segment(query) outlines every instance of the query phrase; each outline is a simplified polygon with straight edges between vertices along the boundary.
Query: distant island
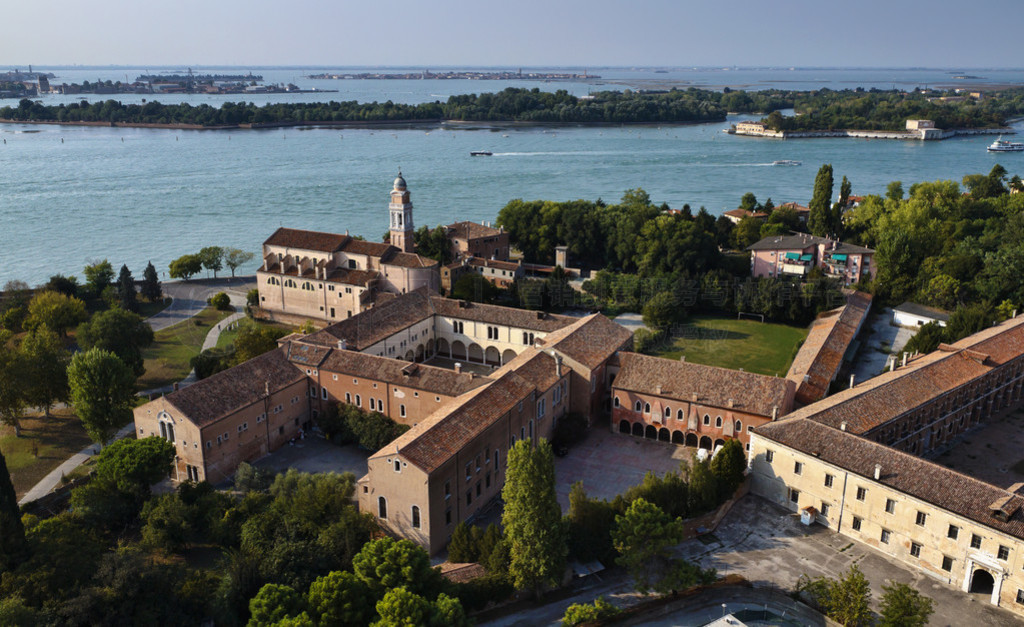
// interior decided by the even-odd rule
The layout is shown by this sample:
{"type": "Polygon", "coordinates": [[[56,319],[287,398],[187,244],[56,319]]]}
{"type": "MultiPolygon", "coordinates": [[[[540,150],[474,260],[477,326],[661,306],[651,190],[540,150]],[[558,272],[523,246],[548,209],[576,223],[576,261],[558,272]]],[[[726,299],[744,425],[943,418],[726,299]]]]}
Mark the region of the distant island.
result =
{"type": "Polygon", "coordinates": [[[305,76],[310,79],[347,80],[498,80],[522,80],[567,81],[601,79],[598,75],[588,74],[585,69],[582,74],[572,73],[557,73],[523,72],[521,69],[517,71],[496,71],[492,72],[470,71],[431,72],[427,69],[421,72],[399,73],[372,73],[368,72],[354,73],[323,73],[305,76]]]}
{"type": "Polygon", "coordinates": [[[474,122],[580,125],[725,122],[727,111],[760,112],[791,107],[793,102],[789,92],[770,90],[746,93],[691,89],[653,92],[609,91],[578,97],[563,90],[543,92],[538,89],[508,88],[496,93],[452,95],[446,102],[438,101],[418,104],[338,102],[318,103],[274,103],[258,106],[252,103],[225,103],[219,108],[206,105],[148,103],[126,104],[113,100],[52,105],[22,99],[17,106],[0,108],[0,121],[183,128],[258,128],[312,125],[344,126],[378,124],[474,122]]]}

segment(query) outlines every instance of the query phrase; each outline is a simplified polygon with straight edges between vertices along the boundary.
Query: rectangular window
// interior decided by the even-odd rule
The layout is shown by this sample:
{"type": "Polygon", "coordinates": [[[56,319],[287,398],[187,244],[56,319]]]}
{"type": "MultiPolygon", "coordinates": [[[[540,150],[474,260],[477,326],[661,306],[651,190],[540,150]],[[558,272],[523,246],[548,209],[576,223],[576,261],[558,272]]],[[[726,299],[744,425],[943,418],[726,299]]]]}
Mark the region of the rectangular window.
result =
{"type": "Polygon", "coordinates": [[[910,549],[910,555],[916,558],[920,557],[921,546],[922,545],[912,541],[910,549]]]}
{"type": "Polygon", "coordinates": [[[446,500],[450,498],[451,494],[451,484],[450,480],[445,482],[444,487],[444,495],[446,500]]]}
{"type": "Polygon", "coordinates": [[[862,487],[858,487],[857,490],[856,495],[856,499],[860,501],[864,501],[866,496],[866,489],[862,487]]]}
{"type": "Polygon", "coordinates": [[[852,529],[856,531],[861,531],[862,518],[854,516],[852,522],[852,529]]]}
{"type": "Polygon", "coordinates": [[[1010,549],[1008,546],[1000,545],[998,549],[998,553],[997,556],[999,560],[1005,561],[1009,559],[1010,549]]]}
{"type": "Polygon", "coordinates": [[[800,462],[795,462],[794,465],[794,474],[798,475],[802,474],[802,470],[803,464],[800,462]]]}
{"type": "Polygon", "coordinates": [[[765,459],[767,463],[773,463],[774,453],[771,449],[765,451],[765,459]]]}
{"type": "Polygon", "coordinates": [[[400,416],[402,417],[406,417],[406,408],[404,404],[400,404],[400,416]]]}
{"type": "Polygon", "coordinates": [[[321,390],[321,395],[323,400],[328,400],[328,392],[326,388],[322,387],[321,390]]]}
{"type": "Polygon", "coordinates": [[[824,486],[830,488],[833,486],[834,476],[830,474],[826,474],[824,480],[824,486]]]}
{"type": "Polygon", "coordinates": [[[789,495],[790,501],[794,503],[798,503],[799,499],[800,492],[799,491],[794,489],[790,489],[790,493],[789,495]]]}
{"type": "Polygon", "coordinates": [[[958,526],[953,525],[949,525],[948,531],[946,536],[951,539],[957,539],[959,530],[958,526]]]}
{"type": "Polygon", "coordinates": [[[446,525],[450,525],[452,522],[452,514],[451,509],[447,509],[445,513],[446,523],[446,525]]]}
{"type": "Polygon", "coordinates": [[[891,531],[884,529],[881,530],[880,540],[882,543],[887,544],[889,543],[891,535],[891,531]]]}
{"type": "Polygon", "coordinates": [[[886,499],[885,511],[890,514],[894,513],[896,502],[892,499],[886,499]]]}
{"type": "Polygon", "coordinates": [[[948,556],[943,556],[942,564],[941,569],[948,572],[952,570],[953,564],[954,559],[948,556]]]}
{"type": "Polygon", "coordinates": [[[468,462],[465,466],[465,476],[467,481],[471,480],[471,470],[472,464],[468,462]]]}
{"type": "Polygon", "coordinates": [[[972,538],[970,544],[971,548],[977,549],[981,549],[982,540],[981,536],[976,534],[972,534],[972,538]]]}
{"type": "Polygon", "coordinates": [[[471,505],[472,501],[472,491],[470,490],[466,492],[466,506],[471,505]]]}
{"type": "Polygon", "coordinates": [[[829,513],[830,507],[829,503],[822,502],[821,507],[821,516],[827,518],[829,513]]]}
{"type": "Polygon", "coordinates": [[[1024,604],[1024,590],[1020,589],[1018,589],[1016,596],[1016,603],[1020,604],[1024,604]]]}
{"type": "Polygon", "coordinates": [[[916,525],[920,526],[924,526],[926,524],[926,520],[927,516],[925,512],[918,511],[916,515],[916,525]]]}

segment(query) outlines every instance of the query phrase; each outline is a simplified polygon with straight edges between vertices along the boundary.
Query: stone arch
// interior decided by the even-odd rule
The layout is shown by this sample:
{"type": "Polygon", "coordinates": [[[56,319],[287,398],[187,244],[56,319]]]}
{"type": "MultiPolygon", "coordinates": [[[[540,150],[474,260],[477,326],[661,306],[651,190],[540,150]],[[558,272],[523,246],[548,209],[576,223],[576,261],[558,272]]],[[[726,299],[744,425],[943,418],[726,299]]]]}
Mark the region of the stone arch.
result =
{"type": "Polygon", "coordinates": [[[451,347],[447,339],[443,338],[438,338],[436,345],[436,349],[438,354],[451,358],[452,356],[451,347]]]}
{"type": "Polygon", "coordinates": [[[644,437],[647,439],[658,439],[658,431],[656,427],[652,425],[647,425],[645,430],[644,437]]]}
{"type": "Polygon", "coordinates": [[[627,420],[621,420],[619,424],[619,432],[627,434],[631,433],[631,423],[627,420]]]}
{"type": "Polygon", "coordinates": [[[699,447],[708,450],[712,450],[712,439],[708,436],[701,436],[699,443],[699,447]]]}
{"type": "Polygon", "coordinates": [[[415,352],[411,349],[409,349],[406,353],[404,358],[405,360],[410,362],[414,361],[415,357],[415,352]]]}
{"type": "Polygon", "coordinates": [[[669,442],[671,438],[670,431],[666,428],[662,427],[658,432],[658,440],[660,441],[669,442]]]}
{"type": "Polygon", "coordinates": [[[485,359],[486,363],[492,365],[496,366],[501,365],[501,355],[499,349],[495,347],[491,346],[485,349],[485,359]]]}
{"type": "Polygon", "coordinates": [[[698,447],[698,437],[696,433],[686,433],[685,440],[685,445],[692,447],[698,447]]]}
{"type": "Polygon", "coordinates": [[[415,351],[415,361],[420,362],[424,361],[426,350],[423,344],[418,344],[415,351]]]}
{"type": "Polygon", "coordinates": [[[713,450],[718,450],[716,449],[720,446],[724,446],[725,440],[720,438],[714,441],[714,445],[713,450]]]}
{"type": "Polygon", "coordinates": [[[468,348],[468,360],[474,362],[483,363],[484,357],[483,348],[479,345],[475,343],[471,343],[468,348]]]}
{"type": "Polygon", "coordinates": [[[674,430],[672,433],[672,437],[671,439],[672,443],[681,445],[685,443],[685,437],[682,431],[674,430]]]}
{"type": "Polygon", "coordinates": [[[991,595],[994,589],[995,581],[993,575],[983,568],[976,568],[972,574],[969,589],[969,593],[977,593],[991,595]]]}
{"type": "Polygon", "coordinates": [[[457,340],[451,343],[451,359],[460,359],[465,360],[467,357],[467,352],[465,344],[461,340],[457,340]]]}
{"type": "Polygon", "coordinates": [[[644,433],[644,426],[642,422],[637,422],[632,424],[632,435],[640,437],[643,437],[644,433]]]}
{"type": "Polygon", "coordinates": [[[517,353],[510,349],[506,349],[501,356],[501,360],[502,364],[508,363],[517,357],[517,353]]]}

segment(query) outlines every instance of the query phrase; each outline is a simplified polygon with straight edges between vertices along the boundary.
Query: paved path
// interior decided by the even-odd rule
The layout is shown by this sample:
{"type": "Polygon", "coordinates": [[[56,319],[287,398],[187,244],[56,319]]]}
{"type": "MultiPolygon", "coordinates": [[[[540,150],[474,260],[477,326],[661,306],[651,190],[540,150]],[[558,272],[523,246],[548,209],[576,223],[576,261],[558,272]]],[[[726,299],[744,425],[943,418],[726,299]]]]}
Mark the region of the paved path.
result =
{"type": "Polygon", "coordinates": [[[158,331],[193,317],[205,308],[207,299],[218,292],[223,291],[231,297],[232,304],[239,308],[244,308],[246,293],[256,287],[255,276],[241,276],[236,278],[199,279],[188,281],[168,282],[163,284],[163,292],[173,300],[170,306],[147,320],[154,331],[158,331]]]}
{"type": "MultiPolygon", "coordinates": [[[[206,307],[206,297],[220,291],[225,291],[231,299],[231,303],[241,312],[233,313],[209,330],[202,347],[203,350],[215,347],[222,331],[227,329],[231,324],[244,317],[245,295],[249,285],[243,281],[249,277],[242,277],[231,280],[204,281],[205,286],[201,286],[199,281],[184,287],[182,283],[169,283],[164,285],[164,292],[174,298],[171,306],[148,320],[155,331],[192,317],[206,307]],[[226,281],[233,287],[225,289],[226,281]]],[[[69,474],[98,452],[96,445],[91,445],[72,456],[48,474],[19,500],[20,505],[36,500],[52,491],[60,482],[61,478],[69,474]]],[[[134,432],[135,426],[133,421],[120,429],[111,441],[123,438],[134,432]]],[[[139,392],[145,396],[171,392],[173,386],[139,392]]],[[[195,382],[195,373],[193,370],[179,385],[189,385],[195,382]]]]}

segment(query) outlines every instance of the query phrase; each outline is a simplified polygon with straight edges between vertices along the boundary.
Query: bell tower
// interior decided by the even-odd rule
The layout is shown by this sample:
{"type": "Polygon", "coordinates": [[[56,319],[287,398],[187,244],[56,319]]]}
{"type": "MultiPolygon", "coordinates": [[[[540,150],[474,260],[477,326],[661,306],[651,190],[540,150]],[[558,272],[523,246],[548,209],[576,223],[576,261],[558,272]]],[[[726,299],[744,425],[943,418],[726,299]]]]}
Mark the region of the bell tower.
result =
{"type": "Polygon", "coordinates": [[[390,244],[405,252],[414,252],[414,239],[413,234],[414,228],[412,214],[413,206],[410,199],[410,194],[407,189],[405,181],[400,170],[398,176],[394,181],[389,208],[390,224],[389,228],[390,234],[390,244]]]}

